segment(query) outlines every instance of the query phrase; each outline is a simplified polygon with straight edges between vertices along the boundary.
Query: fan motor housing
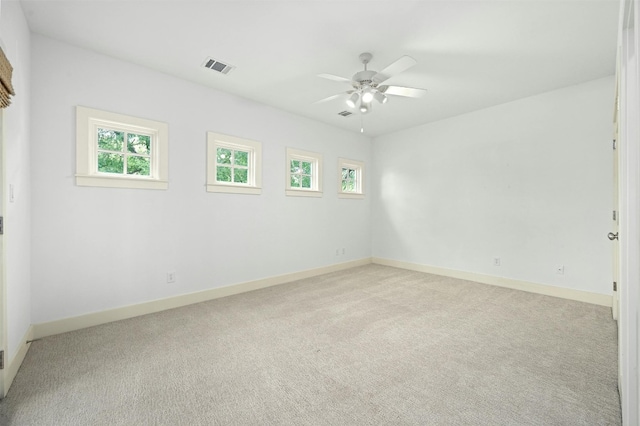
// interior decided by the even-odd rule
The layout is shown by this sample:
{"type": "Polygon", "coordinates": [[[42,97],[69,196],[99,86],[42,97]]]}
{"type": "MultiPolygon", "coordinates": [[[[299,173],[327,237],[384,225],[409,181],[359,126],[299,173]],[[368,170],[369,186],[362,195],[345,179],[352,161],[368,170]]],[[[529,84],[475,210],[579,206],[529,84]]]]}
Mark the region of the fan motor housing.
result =
{"type": "MultiPolygon", "coordinates": [[[[359,83],[359,86],[370,85],[372,85],[372,81],[373,77],[378,73],[375,71],[369,70],[365,70],[357,73],[353,76],[352,80],[355,82],[359,83]]],[[[356,85],[353,86],[356,87],[356,85]]]]}

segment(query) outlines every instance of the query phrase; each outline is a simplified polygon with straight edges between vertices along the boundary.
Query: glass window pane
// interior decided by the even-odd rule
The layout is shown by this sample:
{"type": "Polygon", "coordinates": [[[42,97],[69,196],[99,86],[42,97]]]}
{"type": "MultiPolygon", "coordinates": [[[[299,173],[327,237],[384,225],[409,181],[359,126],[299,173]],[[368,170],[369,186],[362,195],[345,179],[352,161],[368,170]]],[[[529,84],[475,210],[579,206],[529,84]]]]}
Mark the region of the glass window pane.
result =
{"type": "Polygon", "coordinates": [[[103,152],[98,152],[98,171],[105,173],[117,173],[122,174],[124,170],[124,154],[119,154],[103,152]]]}
{"type": "Polygon", "coordinates": [[[216,169],[216,180],[219,182],[231,182],[231,168],[229,167],[221,166],[217,166],[216,169]]]}
{"type": "Polygon", "coordinates": [[[132,153],[144,155],[150,155],[151,141],[151,137],[147,135],[138,135],[129,133],[127,136],[127,147],[129,152],[132,153]]]}
{"type": "Polygon", "coordinates": [[[347,168],[342,168],[342,178],[343,180],[347,178],[348,176],[349,169],[347,168]]]}
{"type": "Polygon", "coordinates": [[[302,188],[311,188],[311,177],[309,176],[303,176],[302,179],[302,188]]]}
{"type": "Polygon", "coordinates": [[[242,151],[234,151],[234,157],[235,159],[234,164],[242,166],[248,166],[248,152],[242,151]]]}
{"type": "Polygon", "coordinates": [[[234,169],[234,179],[233,181],[237,183],[247,183],[248,177],[248,170],[246,169],[234,169]]]}
{"type": "Polygon", "coordinates": [[[101,128],[97,128],[98,136],[98,148],[102,150],[117,151],[123,151],[124,141],[124,132],[117,131],[101,128]]]}
{"type": "Polygon", "coordinates": [[[355,189],[356,186],[355,181],[347,179],[342,181],[342,191],[345,192],[353,192],[357,191],[355,189]]]}
{"type": "Polygon", "coordinates": [[[300,169],[300,161],[298,160],[292,160],[291,162],[291,166],[290,171],[293,173],[298,173],[300,169]]]}
{"type": "Polygon", "coordinates": [[[220,164],[231,164],[231,150],[223,148],[217,148],[217,163],[220,164]]]}
{"type": "Polygon", "coordinates": [[[356,170],[352,169],[349,169],[349,178],[351,179],[355,179],[356,177],[356,170]]]}
{"type": "Polygon", "coordinates": [[[150,176],[150,157],[132,156],[127,157],[127,174],[131,175],[135,175],[150,176]]]}
{"type": "Polygon", "coordinates": [[[301,184],[301,179],[299,175],[297,175],[293,174],[292,176],[291,174],[291,187],[295,188],[299,188],[301,184]]]}
{"type": "Polygon", "coordinates": [[[312,173],[312,163],[308,162],[302,162],[302,171],[304,174],[311,175],[312,173]]]}

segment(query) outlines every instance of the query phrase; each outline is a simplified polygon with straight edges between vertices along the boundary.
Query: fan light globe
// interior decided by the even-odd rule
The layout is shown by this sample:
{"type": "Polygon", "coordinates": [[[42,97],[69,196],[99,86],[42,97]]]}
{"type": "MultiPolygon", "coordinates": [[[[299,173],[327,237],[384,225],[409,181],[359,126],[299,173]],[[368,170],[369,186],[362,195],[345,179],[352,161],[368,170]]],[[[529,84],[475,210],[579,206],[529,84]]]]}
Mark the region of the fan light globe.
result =
{"type": "Polygon", "coordinates": [[[387,96],[383,93],[378,91],[374,94],[374,98],[380,103],[383,104],[387,102],[388,100],[387,96]]]}
{"type": "Polygon", "coordinates": [[[374,95],[371,90],[372,89],[366,88],[368,89],[365,89],[362,95],[362,101],[366,103],[368,103],[372,101],[374,97],[374,95]]]}
{"type": "Polygon", "coordinates": [[[351,108],[355,108],[359,97],[358,93],[353,93],[350,98],[347,99],[346,104],[351,108]]]}
{"type": "Polygon", "coordinates": [[[370,110],[370,106],[368,103],[362,102],[361,101],[360,109],[361,113],[365,114],[366,113],[370,110]]]}

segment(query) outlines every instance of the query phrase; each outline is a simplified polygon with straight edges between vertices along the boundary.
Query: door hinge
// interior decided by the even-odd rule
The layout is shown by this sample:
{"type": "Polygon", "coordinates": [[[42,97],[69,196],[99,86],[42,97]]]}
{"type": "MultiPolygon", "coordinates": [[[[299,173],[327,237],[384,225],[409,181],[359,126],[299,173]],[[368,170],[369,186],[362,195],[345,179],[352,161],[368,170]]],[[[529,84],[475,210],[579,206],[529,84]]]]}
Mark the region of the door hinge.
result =
{"type": "Polygon", "coordinates": [[[617,211],[615,210],[613,210],[613,220],[616,221],[617,219],[617,211]]]}
{"type": "Polygon", "coordinates": [[[613,284],[613,291],[617,291],[617,282],[614,281],[613,284]]]}
{"type": "Polygon", "coordinates": [[[613,145],[613,150],[616,150],[617,146],[616,141],[617,143],[616,139],[612,139],[614,140],[611,142],[613,142],[612,147],[613,145]]]}
{"type": "Polygon", "coordinates": [[[4,369],[4,350],[3,350],[1,351],[0,352],[0,370],[4,369]]]}
{"type": "Polygon", "coordinates": [[[0,216],[0,235],[3,235],[4,233],[4,223],[3,218],[4,217],[0,216]]]}

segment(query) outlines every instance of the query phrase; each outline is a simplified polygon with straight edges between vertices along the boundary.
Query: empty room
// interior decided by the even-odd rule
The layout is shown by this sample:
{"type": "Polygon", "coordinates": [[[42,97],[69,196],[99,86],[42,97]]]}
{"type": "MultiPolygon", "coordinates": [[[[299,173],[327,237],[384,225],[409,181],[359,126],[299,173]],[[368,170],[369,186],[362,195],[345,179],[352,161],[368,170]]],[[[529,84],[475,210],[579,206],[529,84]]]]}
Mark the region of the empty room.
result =
{"type": "Polygon", "coordinates": [[[637,0],[424,0],[222,0],[0,0],[0,425],[639,425],[638,312],[640,273],[640,146],[637,0]]]}

